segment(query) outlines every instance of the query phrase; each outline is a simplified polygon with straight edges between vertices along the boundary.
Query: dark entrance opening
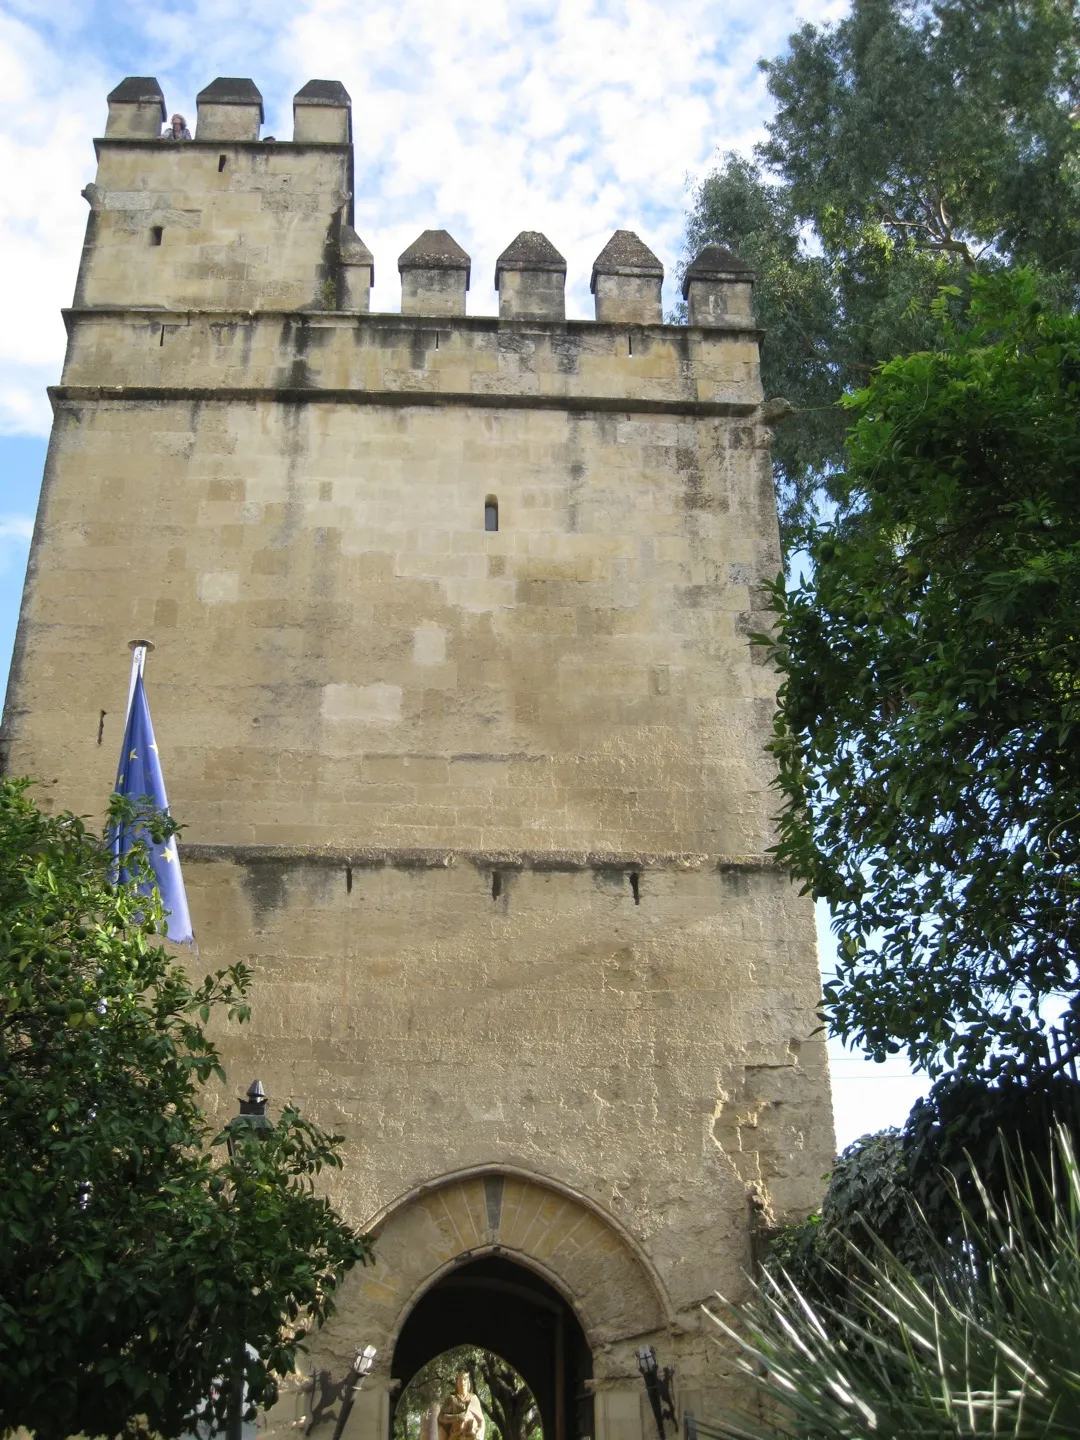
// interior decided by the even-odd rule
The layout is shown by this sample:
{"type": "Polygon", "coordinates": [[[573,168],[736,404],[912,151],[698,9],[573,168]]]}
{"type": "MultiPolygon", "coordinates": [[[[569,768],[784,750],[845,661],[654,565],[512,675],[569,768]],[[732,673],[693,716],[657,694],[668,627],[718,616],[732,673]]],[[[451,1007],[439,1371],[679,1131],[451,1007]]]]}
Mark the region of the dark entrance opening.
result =
{"type": "Polygon", "coordinates": [[[397,1397],[420,1369],[438,1355],[458,1345],[473,1345],[492,1351],[516,1369],[532,1391],[540,1411],[545,1440],[582,1440],[593,1435],[593,1398],[586,1382],[592,1378],[592,1358],[586,1337],[572,1309],[553,1287],[529,1269],[501,1257],[492,1256],[463,1264],[437,1282],[418,1301],[402,1329],[393,1354],[392,1373],[397,1397]]]}

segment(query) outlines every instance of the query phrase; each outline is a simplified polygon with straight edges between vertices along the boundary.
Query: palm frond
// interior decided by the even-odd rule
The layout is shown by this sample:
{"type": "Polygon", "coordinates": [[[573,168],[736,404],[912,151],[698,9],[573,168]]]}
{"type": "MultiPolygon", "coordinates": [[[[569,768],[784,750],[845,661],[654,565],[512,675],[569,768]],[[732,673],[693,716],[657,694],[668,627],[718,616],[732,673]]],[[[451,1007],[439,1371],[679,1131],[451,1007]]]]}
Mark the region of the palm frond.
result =
{"type": "Polygon", "coordinates": [[[850,1246],[858,1274],[844,1309],[812,1303],[785,1271],[767,1273],[753,1285],[750,1301],[734,1306],[722,1300],[705,1314],[735,1352],[737,1363],[765,1405],[766,1420],[750,1414],[733,1415],[711,1429],[727,1440],[951,1440],[955,1437],[993,1436],[1000,1440],[1065,1440],[1080,1436],[1080,1167],[1067,1132],[1056,1133],[1056,1162],[1050,1176],[1032,1176],[1022,1162],[1010,1165],[1004,1194],[995,1197],[979,1182],[977,1214],[965,1209],[963,1241],[947,1247],[925,1233],[933,1279],[920,1279],[885,1246],[875,1241],[850,1246]]]}

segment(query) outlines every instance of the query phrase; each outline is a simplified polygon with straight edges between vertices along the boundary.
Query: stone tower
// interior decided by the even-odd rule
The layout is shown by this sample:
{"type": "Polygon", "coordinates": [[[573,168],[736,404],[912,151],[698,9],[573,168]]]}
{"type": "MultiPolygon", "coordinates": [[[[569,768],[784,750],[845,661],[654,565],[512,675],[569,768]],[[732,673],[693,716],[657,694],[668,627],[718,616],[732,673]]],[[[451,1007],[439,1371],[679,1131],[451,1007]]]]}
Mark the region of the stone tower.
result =
{"type": "MultiPolygon", "coordinates": [[[[340,1380],[357,1345],[376,1344],[379,1360],[346,1425],[349,1440],[384,1440],[398,1387],[451,1343],[487,1344],[517,1366],[539,1397],[547,1440],[655,1440],[634,1351],[646,1343],[677,1370],[677,1406],[708,1416],[728,1394],[728,1363],[703,1332],[699,1306],[716,1289],[737,1297],[751,1259],[754,1215],[799,1216],[813,1205],[833,1151],[811,908],[767,858],[774,798],[764,752],[776,681],[746,637],[761,626],[759,588],[780,566],[748,271],[713,246],[688,271],[689,326],[662,323],[660,263],[634,233],[617,230],[594,264],[595,321],[565,320],[565,261],[545,236],[525,231],[498,258],[499,317],[466,315],[470,257],[445,230],[427,230],[401,255],[402,313],[368,313],[374,258],[352,228],[351,101],[340,83],[313,80],[296,95],[293,140],[261,140],[262,98],[250,79],[217,79],[200,94],[193,142],[159,143],[164,101],[155,79],[128,78],[111,95],[76,290],[3,730],[6,770],[35,775],[56,806],[102,814],[112,782],[124,720],[129,639],[154,640],[147,681],[204,968],[244,958],[255,970],[252,1024],[224,1039],[230,1090],[209,1097],[223,1119],[252,1077],[348,1138],[335,1203],[377,1233],[377,1266],[352,1276],[310,1362],[340,1380]]],[[[297,1390],[268,1419],[289,1430],[311,1401],[297,1390]]]]}

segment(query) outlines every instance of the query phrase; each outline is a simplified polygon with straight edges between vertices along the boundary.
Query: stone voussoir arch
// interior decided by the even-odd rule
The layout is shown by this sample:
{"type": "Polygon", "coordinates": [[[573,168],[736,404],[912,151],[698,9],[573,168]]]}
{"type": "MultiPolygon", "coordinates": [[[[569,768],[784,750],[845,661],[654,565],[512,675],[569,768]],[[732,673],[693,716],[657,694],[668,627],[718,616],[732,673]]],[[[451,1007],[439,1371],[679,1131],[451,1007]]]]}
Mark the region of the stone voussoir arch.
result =
{"type": "Polygon", "coordinates": [[[376,1264],[349,1277],[338,1309],[372,1338],[387,1366],[401,1329],[420,1297],[458,1265],[488,1255],[499,1255],[533,1270],[562,1294],[577,1315],[596,1359],[627,1342],[675,1325],[674,1311],[653,1265],[624,1227],[592,1200],[551,1179],[506,1165],[489,1165],[446,1174],[404,1193],[376,1215],[368,1226],[375,1239],[376,1264]]]}

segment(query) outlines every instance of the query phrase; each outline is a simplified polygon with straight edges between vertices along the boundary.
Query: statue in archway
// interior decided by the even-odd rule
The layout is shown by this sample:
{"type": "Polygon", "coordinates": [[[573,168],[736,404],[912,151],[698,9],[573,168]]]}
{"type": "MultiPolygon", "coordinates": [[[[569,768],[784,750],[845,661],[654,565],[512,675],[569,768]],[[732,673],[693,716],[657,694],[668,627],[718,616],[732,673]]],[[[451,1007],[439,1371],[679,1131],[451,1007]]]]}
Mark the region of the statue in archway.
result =
{"type": "Polygon", "coordinates": [[[438,1414],[438,1423],[439,1440],[484,1440],[486,1424],[480,1399],[472,1389],[470,1375],[463,1370],[457,1374],[454,1390],[443,1402],[438,1414]]]}

